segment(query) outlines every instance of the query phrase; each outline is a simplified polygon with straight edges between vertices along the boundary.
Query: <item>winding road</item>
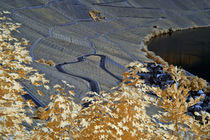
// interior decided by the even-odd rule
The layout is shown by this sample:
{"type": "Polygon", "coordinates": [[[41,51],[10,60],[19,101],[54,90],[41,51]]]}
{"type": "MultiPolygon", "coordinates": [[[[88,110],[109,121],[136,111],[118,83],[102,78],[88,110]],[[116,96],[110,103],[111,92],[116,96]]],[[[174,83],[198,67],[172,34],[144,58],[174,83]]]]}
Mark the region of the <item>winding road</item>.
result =
{"type": "Polygon", "coordinates": [[[97,82],[98,81],[95,81],[89,78],[80,76],[78,75],[71,74],[65,71],[63,67],[65,65],[69,64],[78,63],[86,60],[87,57],[92,56],[98,56],[100,57],[100,61],[99,66],[105,71],[118,80],[119,80],[120,83],[122,80],[122,78],[115,75],[106,68],[106,64],[105,64],[107,56],[103,55],[95,54],[87,54],[89,55],[85,55],[77,58],[78,61],[72,62],[65,62],[62,64],[58,64],[55,66],[57,70],[63,73],[77,77],[85,80],[89,82],[90,86],[90,91],[92,91],[98,93],[100,92],[99,86],[97,82]]]}

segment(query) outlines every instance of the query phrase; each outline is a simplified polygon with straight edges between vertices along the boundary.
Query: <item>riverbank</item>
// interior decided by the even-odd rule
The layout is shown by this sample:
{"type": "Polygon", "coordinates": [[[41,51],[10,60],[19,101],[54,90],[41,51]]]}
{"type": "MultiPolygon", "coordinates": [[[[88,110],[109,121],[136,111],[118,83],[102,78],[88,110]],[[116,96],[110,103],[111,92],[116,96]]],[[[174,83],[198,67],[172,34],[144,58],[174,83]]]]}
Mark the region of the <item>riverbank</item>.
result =
{"type": "Polygon", "coordinates": [[[209,70],[210,72],[209,54],[210,52],[209,47],[210,41],[208,36],[210,36],[210,28],[208,27],[199,27],[201,28],[188,29],[177,32],[177,31],[174,32],[170,35],[160,35],[160,36],[153,39],[149,42],[148,43],[148,48],[160,56],[170,64],[176,65],[181,67],[197,76],[201,77],[208,81],[210,81],[210,76],[208,72],[209,70]]]}

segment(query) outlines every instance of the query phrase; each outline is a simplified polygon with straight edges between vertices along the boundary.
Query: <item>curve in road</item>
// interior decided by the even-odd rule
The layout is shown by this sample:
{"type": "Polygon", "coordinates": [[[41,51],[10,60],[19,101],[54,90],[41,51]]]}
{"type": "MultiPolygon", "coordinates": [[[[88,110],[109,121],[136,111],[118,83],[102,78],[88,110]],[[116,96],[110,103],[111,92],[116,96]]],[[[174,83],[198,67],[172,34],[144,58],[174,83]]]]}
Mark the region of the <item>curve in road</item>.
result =
{"type": "Polygon", "coordinates": [[[85,61],[87,57],[92,56],[99,56],[100,58],[99,66],[105,71],[109,74],[115,78],[120,82],[122,81],[122,78],[117,76],[111,72],[106,68],[106,64],[107,56],[98,54],[88,54],[77,58],[77,61],[71,62],[65,62],[61,64],[58,64],[55,66],[57,70],[63,73],[73,76],[80,78],[87,81],[88,82],[89,82],[91,92],[92,91],[98,93],[100,93],[100,90],[98,82],[89,78],[77,75],[76,75],[66,72],[64,68],[62,67],[65,65],[69,64],[73,64],[85,61]]]}

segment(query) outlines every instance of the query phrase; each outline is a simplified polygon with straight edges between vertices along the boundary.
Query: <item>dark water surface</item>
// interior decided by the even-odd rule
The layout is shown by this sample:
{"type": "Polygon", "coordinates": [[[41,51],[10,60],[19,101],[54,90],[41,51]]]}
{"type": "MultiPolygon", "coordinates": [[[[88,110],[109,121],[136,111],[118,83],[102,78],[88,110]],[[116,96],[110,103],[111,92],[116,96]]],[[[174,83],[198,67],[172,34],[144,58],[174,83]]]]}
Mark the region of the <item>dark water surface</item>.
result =
{"type": "Polygon", "coordinates": [[[160,56],[170,64],[180,66],[193,74],[203,78],[209,82],[210,82],[210,27],[206,27],[202,28],[180,31],[175,32],[171,35],[166,35],[155,38],[149,43],[148,48],[150,50],[154,52],[158,55],[160,56]]]}

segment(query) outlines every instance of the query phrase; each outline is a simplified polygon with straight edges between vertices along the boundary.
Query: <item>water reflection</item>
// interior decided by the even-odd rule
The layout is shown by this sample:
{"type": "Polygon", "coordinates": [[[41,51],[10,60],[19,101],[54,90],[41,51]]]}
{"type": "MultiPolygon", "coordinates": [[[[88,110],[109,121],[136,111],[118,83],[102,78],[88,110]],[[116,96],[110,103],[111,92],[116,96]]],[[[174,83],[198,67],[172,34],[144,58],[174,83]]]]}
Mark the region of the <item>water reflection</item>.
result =
{"type": "Polygon", "coordinates": [[[162,36],[154,39],[150,42],[148,48],[153,51],[158,55],[171,64],[177,65],[182,67],[188,71],[205,79],[210,82],[210,28],[198,28],[200,29],[180,31],[173,33],[171,36],[167,35],[162,36]]]}

